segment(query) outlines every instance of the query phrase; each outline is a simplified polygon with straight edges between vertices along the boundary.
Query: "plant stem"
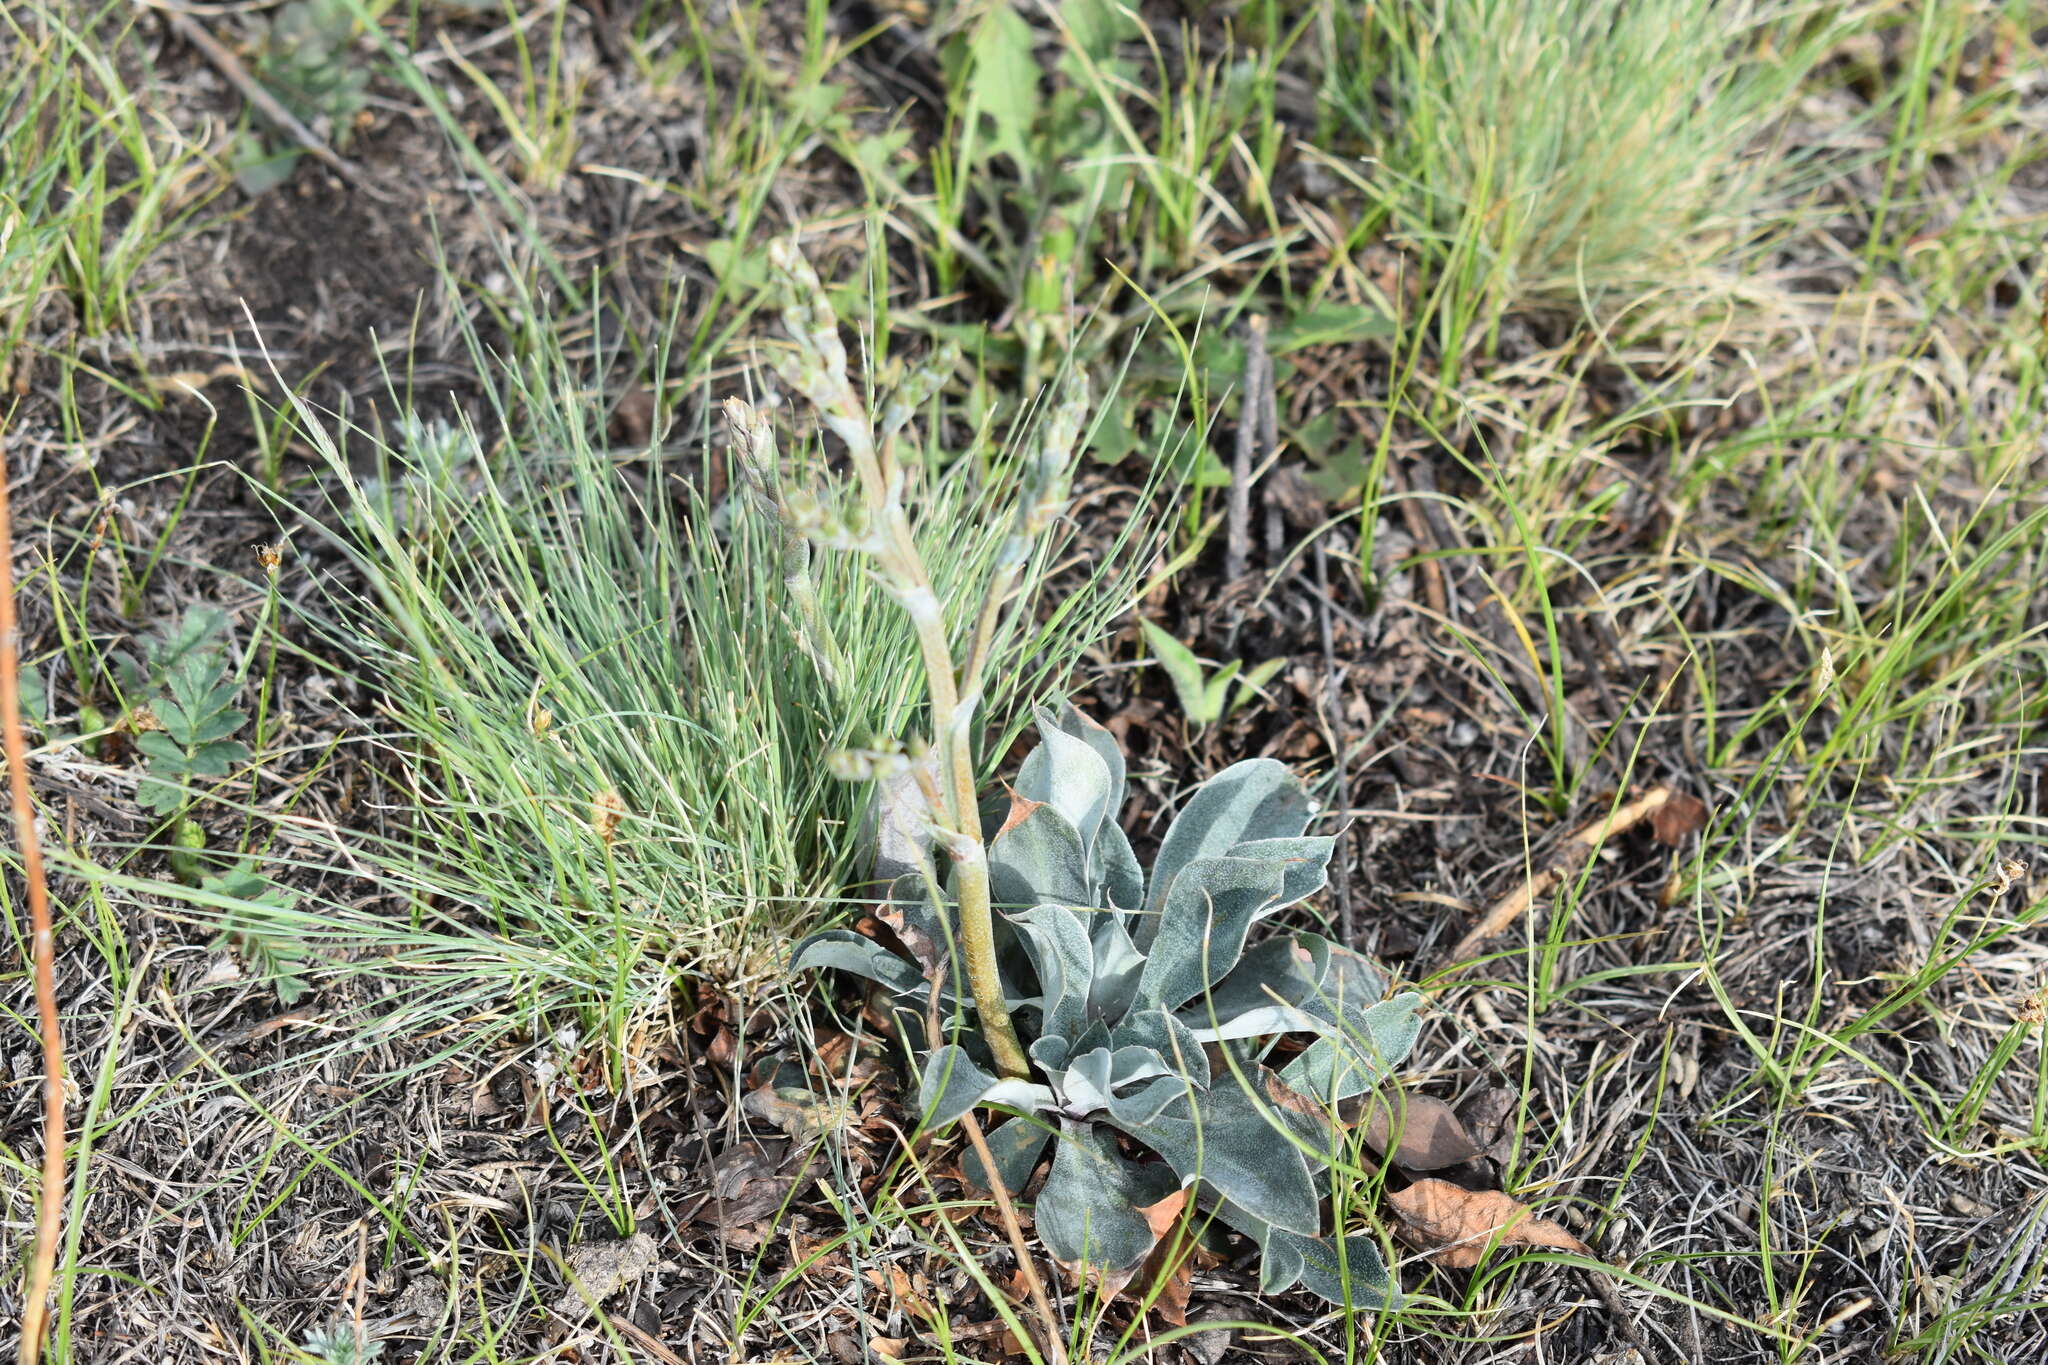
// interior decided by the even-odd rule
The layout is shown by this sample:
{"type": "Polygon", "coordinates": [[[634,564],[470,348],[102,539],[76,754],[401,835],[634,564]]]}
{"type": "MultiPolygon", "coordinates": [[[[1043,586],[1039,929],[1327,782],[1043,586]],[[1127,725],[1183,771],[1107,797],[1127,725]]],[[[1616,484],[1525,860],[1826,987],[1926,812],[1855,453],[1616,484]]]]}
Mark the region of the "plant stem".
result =
{"type": "Polygon", "coordinates": [[[770,262],[790,287],[784,322],[801,355],[786,375],[818,410],[826,426],[846,445],[861,486],[872,552],[896,599],[913,622],[927,679],[934,743],[951,808],[940,811],[954,868],[962,948],[980,1027],[999,1073],[1008,1078],[1027,1078],[1031,1068],[1006,1004],[997,964],[989,876],[979,814],[970,730],[979,695],[970,678],[970,698],[965,706],[941,607],[902,507],[903,474],[893,455],[894,436],[908,417],[889,414],[889,449],[878,449],[868,409],[849,382],[838,322],[816,273],[791,243],[777,241],[769,247],[770,262]]]}
{"type": "Polygon", "coordinates": [[[20,1365],[36,1365],[48,1321],[48,1299],[54,1272],[65,1183],[64,1055],[54,985],[54,933],[26,763],[26,746],[20,710],[18,625],[14,608],[11,524],[4,450],[0,450],[0,721],[31,916],[34,985],[43,1054],[43,1152],[40,1193],[33,1248],[29,1260],[18,1353],[20,1365]]]}

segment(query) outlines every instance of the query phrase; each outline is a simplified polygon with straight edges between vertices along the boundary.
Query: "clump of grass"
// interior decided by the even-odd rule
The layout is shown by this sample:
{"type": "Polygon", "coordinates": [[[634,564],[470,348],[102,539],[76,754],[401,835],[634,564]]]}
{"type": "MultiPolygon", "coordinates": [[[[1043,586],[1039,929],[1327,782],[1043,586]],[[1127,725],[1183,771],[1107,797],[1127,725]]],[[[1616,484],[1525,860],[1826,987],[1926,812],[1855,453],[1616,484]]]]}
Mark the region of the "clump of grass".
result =
{"type": "MultiPolygon", "coordinates": [[[[759,511],[706,428],[679,449],[608,450],[580,373],[544,340],[525,364],[504,368],[479,353],[478,372],[499,374],[488,438],[468,427],[411,422],[375,451],[383,476],[339,483],[340,542],[368,580],[368,596],[338,603],[328,628],[383,693],[382,751],[406,807],[375,858],[394,885],[433,888],[422,915],[468,934],[467,990],[582,1011],[585,1025],[618,1039],[626,1022],[665,1002],[679,973],[742,990],[780,977],[787,931],[836,914],[835,902],[866,875],[857,858],[865,796],[832,775],[827,756],[909,730],[922,697],[915,636],[886,589],[847,556],[825,556],[809,567],[810,610],[793,611],[783,527],[759,511]],[[815,667],[814,636],[833,641],[833,668],[815,667]]],[[[902,441],[916,536],[942,601],[968,601],[999,561],[1036,414],[975,434],[967,457],[949,458],[934,432],[950,423],[945,402],[924,403],[902,441]]],[[[1056,690],[1136,586],[1130,559],[1143,534],[1133,524],[1113,543],[1079,552],[1090,565],[1050,612],[1027,610],[990,644],[982,772],[999,761],[1027,709],[1056,690]]],[[[305,408],[299,417],[339,478],[360,431],[330,430],[305,408]]],[[[1025,595],[1035,601],[1052,560],[1077,550],[1060,532],[1022,564],[1025,595]]],[[[793,487],[830,477],[820,437],[789,452],[793,487]]],[[[975,623],[946,623],[962,639],[975,623]]]]}
{"type": "Polygon", "coordinates": [[[1357,138],[1374,163],[1362,182],[1376,209],[1437,271],[1455,271],[1496,310],[1516,301],[1558,302],[1692,276],[1748,235],[1761,194],[1792,158],[1750,154],[1772,121],[1786,111],[1844,21],[1820,21],[1789,5],[1698,0],[1439,0],[1431,5],[1332,6],[1323,21],[1323,98],[1340,128],[1357,138]]]}
{"type": "Polygon", "coordinates": [[[191,227],[194,215],[221,186],[199,147],[182,139],[149,108],[149,86],[124,78],[116,67],[133,59],[128,40],[139,11],[112,23],[112,6],[94,12],[33,3],[0,10],[0,43],[10,50],[5,73],[0,75],[0,320],[0,351],[11,362],[55,293],[68,295],[79,335],[97,340],[129,331],[134,302],[143,289],[143,269],[159,247],[191,227]]]}

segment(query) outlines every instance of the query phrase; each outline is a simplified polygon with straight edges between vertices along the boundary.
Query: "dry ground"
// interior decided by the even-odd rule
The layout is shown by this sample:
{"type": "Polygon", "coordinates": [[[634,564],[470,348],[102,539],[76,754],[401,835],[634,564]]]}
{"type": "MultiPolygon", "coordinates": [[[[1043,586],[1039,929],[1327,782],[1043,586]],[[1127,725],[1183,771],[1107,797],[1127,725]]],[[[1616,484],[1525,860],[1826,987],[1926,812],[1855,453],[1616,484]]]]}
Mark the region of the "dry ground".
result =
{"type": "MultiPolygon", "coordinates": [[[[2033,1361],[2048,1356],[2042,1035],[2048,930],[2031,869],[2042,813],[2040,511],[2048,453],[1995,356],[2041,307],[2042,162],[2000,180],[1991,211],[1971,202],[1999,165],[2040,148],[2043,79],[2011,75],[2010,136],[1931,157],[1922,188],[1927,253],[1966,253],[1942,218],[2011,245],[1966,292],[1861,255],[1881,157],[1797,198],[1798,229],[1749,265],[1725,325],[1705,330],[1668,302],[1617,350],[1565,308],[1521,307],[1460,367],[1374,339],[1295,351],[1280,394],[1284,451],[1256,486],[1249,570],[1227,582],[1219,534],[1138,607],[1206,658],[1287,661],[1228,723],[1191,734],[1131,618],[1091,651],[1076,697],[1126,742],[1142,832],[1193,782],[1235,758],[1272,753],[1314,775],[1347,832],[1323,919],[1437,994],[1408,1084],[1457,1104],[1489,1153],[1472,1168],[1569,1225],[1621,1272],[1621,1300],[1664,1359],[2033,1361]],[[1667,782],[1706,801],[1715,821],[1682,848],[1624,834],[1466,976],[1444,974],[1446,945],[1619,790],[1667,782]],[[1309,456],[1308,433],[1385,460],[1369,511],[1309,456]]],[[[286,1008],[183,902],[115,879],[97,892],[71,878],[59,974],[80,1126],[65,1358],[91,1362],[276,1358],[328,1323],[358,1326],[392,1359],[856,1360],[894,1339],[905,1358],[998,1357],[1003,1338],[941,1223],[1002,1283],[1013,1267],[994,1223],[960,1217],[944,1139],[925,1179],[895,1170],[893,1078],[882,1068],[820,1147],[798,1118],[743,1103],[765,1061],[842,1048],[819,1001],[682,979],[610,1066],[588,1038],[528,1026],[518,1002],[354,1032],[393,984],[357,971],[286,1008]],[[831,1189],[895,1234],[845,1247],[831,1189]],[[563,1268],[614,1290],[593,1315],[563,1268]]],[[[237,649],[263,636],[269,590],[254,551],[326,507],[309,447],[264,424],[281,383],[375,431],[407,407],[491,423],[463,330],[515,352],[524,322],[511,277],[542,282],[554,327],[608,412],[647,377],[634,348],[676,318],[738,326],[701,381],[670,396],[681,442],[770,327],[738,309],[718,274],[742,199],[766,233],[799,227],[826,277],[850,278],[867,250],[862,183],[817,135],[750,182],[702,87],[775,76],[796,99],[803,15],[774,7],[653,81],[629,59],[630,18],[615,1],[571,12],[566,41],[588,61],[571,173],[506,210],[411,88],[380,69],[339,173],[308,160],[283,187],[248,196],[203,161],[185,195],[212,195],[143,265],[127,325],[95,337],[61,288],[37,296],[6,432],[29,655],[50,658],[71,635],[117,642],[206,604],[229,612],[237,649]],[[598,313],[545,282],[544,253],[582,284],[605,271],[598,313]]],[[[1401,1274],[1421,1306],[1387,1325],[1254,1294],[1255,1272],[1227,1259],[1194,1275],[1193,1320],[1240,1322],[1149,1349],[1192,1360],[1574,1361],[1629,1358],[1630,1343],[1582,1270],[1531,1262],[1443,1272],[1414,1257],[1401,1274]]],[[[299,533],[278,581],[286,624],[259,805],[300,825],[266,847],[280,856],[406,825],[408,790],[382,746],[378,684],[293,621],[355,587],[346,561],[299,533]]],[[[124,744],[48,744],[35,761],[49,838],[130,878],[169,878],[124,744]]],[[[151,14],[126,36],[122,64],[175,137],[217,153],[242,104],[200,54],[151,14]]],[[[1319,181],[1279,194],[1290,274],[1414,280],[1422,258],[1399,239],[1336,254],[1319,229],[1358,206],[1319,181]]],[[[834,68],[856,127],[944,79],[911,18],[834,68]]],[[[5,1238],[28,1226],[38,1113],[29,1032],[0,1046],[5,1238]]],[[[457,49],[510,85],[517,71],[500,16],[426,6],[414,51],[457,49]]],[[[422,66],[487,165],[517,183],[516,150],[476,88],[439,60],[422,66]]],[[[1799,107],[1784,134],[1804,144],[1884,144],[1848,83],[1799,107]]],[[[1222,229],[1202,248],[1215,298],[1281,309],[1273,278],[1222,229]]],[[[1081,541],[1110,534],[1143,455],[1090,472],[1081,541]]],[[[389,890],[331,864],[280,878],[374,912],[389,890]]],[[[931,272],[909,249],[887,263],[899,310],[925,305],[931,272]]],[[[934,315],[987,322],[1008,302],[974,285],[934,315]]],[[[849,5],[821,20],[844,43],[889,16],[849,5]]],[[[255,18],[235,6],[202,21],[246,51],[255,18]]],[[[203,819],[219,845],[247,824],[226,807],[203,819]]],[[[24,975],[4,981],[10,1018],[31,1018],[24,975]]],[[[644,442],[629,405],[614,434],[623,450],[644,442]]],[[[15,1277],[0,1286],[0,1323],[20,1311],[15,1277]]],[[[940,137],[927,100],[911,135],[940,137]]],[[[1228,460],[1234,412],[1212,436],[1228,460]]]]}

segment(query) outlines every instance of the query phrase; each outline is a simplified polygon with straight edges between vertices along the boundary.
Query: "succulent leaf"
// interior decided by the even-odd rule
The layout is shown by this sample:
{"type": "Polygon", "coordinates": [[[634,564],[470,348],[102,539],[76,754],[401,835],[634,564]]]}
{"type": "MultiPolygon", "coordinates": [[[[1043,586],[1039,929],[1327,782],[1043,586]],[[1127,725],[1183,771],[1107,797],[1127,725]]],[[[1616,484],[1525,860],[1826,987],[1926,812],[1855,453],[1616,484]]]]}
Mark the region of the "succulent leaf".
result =
{"type": "Polygon", "coordinates": [[[1046,903],[1087,906],[1092,901],[1086,868],[1086,859],[1079,835],[1072,823],[1049,803],[1031,803],[1007,822],[991,844],[988,853],[992,896],[997,906],[1026,907],[1046,903]]]}
{"type": "Polygon", "coordinates": [[[1053,1165],[1034,1210],[1034,1221],[1047,1248],[1061,1263],[1101,1266],[1117,1272],[1138,1265],[1151,1250],[1157,1239],[1140,1209],[1169,1193],[1174,1182],[1155,1166],[1139,1166],[1122,1158],[1112,1137],[1098,1125],[1064,1120],[1053,1165]]]}
{"type": "Polygon", "coordinates": [[[1384,1083],[1413,1047],[1421,1025],[1416,1013],[1422,997],[1414,993],[1407,993],[1359,1012],[1337,1031],[1328,1032],[1281,1070],[1281,1079],[1289,1088],[1320,1102],[1331,1104],[1364,1093],[1384,1083]]]}
{"type": "Polygon", "coordinates": [[[1084,848],[1093,843],[1106,817],[1114,813],[1110,800],[1121,793],[1113,792],[1110,771],[1094,747],[1054,726],[1048,727],[1041,712],[1041,731],[1045,741],[1028,755],[1020,769],[1015,785],[1019,797],[1052,806],[1076,829],[1084,848]]]}
{"type": "MultiPolygon", "coordinates": [[[[1041,1119],[1028,1114],[1018,1116],[986,1132],[985,1139],[1006,1192],[1015,1193],[1023,1189],[1042,1156],[1046,1145],[1054,1136],[1052,1129],[1041,1119]]],[[[985,1191],[992,1187],[977,1151],[970,1147],[962,1156],[962,1172],[971,1183],[985,1191]]]]}
{"type": "Polygon", "coordinates": [[[1126,916],[1114,911],[1097,912],[1091,935],[1093,958],[1093,974],[1088,991],[1088,1015],[1096,1020],[1122,1018],[1132,1006],[1145,960],[1136,947],[1126,926],[1126,916]]]}
{"type": "MultiPolygon", "coordinates": [[[[1109,733],[1071,708],[1037,715],[1043,741],[1026,760],[988,858],[995,901],[1006,998],[1037,1017],[1027,1052],[1036,1080],[1000,1079],[960,1046],[939,1047],[925,1058],[920,1093],[929,1125],[944,1125],[982,1104],[1023,1111],[986,1135],[995,1176],[1011,1191],[1024,1189],[1058,1128],[1059,1139],[1035,1215],[1044,1244],[1062,1261],[1124,1274],[1141,1262],[1157,1240],[1143,1211],[1178,1185],[1198,1188],[1200,1204],[1261,1245],[1267,1291],[1300,1283],[1333,1302],[1371,1305],[1395,1301],[1399,1291],[1370,1238],[1319,1238],[1327,1165],[1342,1130],[1315,1114],[1312,1103],[1335,1104],[1383,1083],[1417,1041],[1419,995],[1387,996],[1388,976],[1366,958],[1310,932],[1246,945],[1255,923],[1323,888],[1334,840],[1304,834],[1312,808],[1302,783],[1271,759],[1236,764],[1196,791],[1169,830],[1149,885],[1118,819],[1126,784],[1123,758],[1109,733]],[[1307,1034],[1314,1040],[1276,1074],[1260,1064],[1273,1037],[1307,1034]],[[1161,1159],[1132,1161],[1113,1135],[1118,1129],[1161,1159]]],[[[945,983],[962,979],[949,903],[936,904],[924,869],[895,880],[887,906],[877,911],[918,965],[859,935],[833,930],[800,944],[795,965],[853,970],[897,992],[900,1011],[924,1008],[926,972],[945,983]]],[[[984,1188],[992,1176],[970,1152],[962,1170],[984,1188]]]]}
{"type": "Polygon", "coordinates": [[[1077,1032],[1085,1020],[1094,970],[1094,947],[1080,917],[1065,905],[1043,904],[1010,916],[1011,923],[1021,932],[1034,963],[1042,993],[1038,998],[1043,1031],[1046,1036],[1069,1036],[1077,1032]]]}
{"type": "Polygon", "coordinates": [[[1180,1006],[1225,977],[1238,962],[1249,926],[1277,903],[1286,882],[1287,864],[1276,861],[1213,857],[1190,863],[1182,870],[1163,908],[1139,983],[1138,1000],[1147,1005],[1180,1006]]]}
{"type": "MultiPolygon", "coordinates": [[[[1278,760],[1260,758],[1234,764],[1201,786],[1170,827],[1153,869],[1146,908],[1157,914],[1163,907],[1181,871],[1197,860],[1227,856],[1237,844],[1276,838],[1296,838],[1304,833],[1312,806],[1300,781],[1278,760]]],[[[1148,947],[1150,929],[1138,939],[1140,947],[1148,947]]]]}
{"type": "Polygon", "coordinates": [[[985,1072],[959,1046],[949,1045],[934,1050],[926,1060],[920,1091],[920,1107],[929,1126],[944,1126],[981,1105],[1009,1105],[1028,1112],[1050,1107],[1056,1098],[1048,1088],[1024,1081],[1002,1079],[985,1072]]]}
{"type": "Polygon", "coordinates": [[[873,940],[848,930],[834,929],[813,934],[799,944],[792,959],[792,971],[828,968],[851,972],[877,982],[898,995],[918,995],[929,990],[914,966],[873,940]]]}
{"type": "Polygon", "coordinates": [[[1173,1014],[1162,1008],[1132,1010],[1110,1034],[1111,1045],[1116,1047],[1137,1046],[1149,1047],[1167,1061],[1175,1075],[1185,1077],[1197,1086],[1208,1087],[1211,1079],[1207,1055],[1194,1031],[1173,1014]]]}
{"type": "Polygon", "coordinates": [[[1148,1123],[1125,1129],[1161,1156],[1185,1184],[1198,1179],[1261,1222],[1313,1237],[1319,1231],[1320,1213],[1316,1191],[1301,1153],[1280,1121],[1234,1085],[1222,1084],[1211,1090],[1196,1106],[1191,1102],[1172,1107],[1148,1123]]]}

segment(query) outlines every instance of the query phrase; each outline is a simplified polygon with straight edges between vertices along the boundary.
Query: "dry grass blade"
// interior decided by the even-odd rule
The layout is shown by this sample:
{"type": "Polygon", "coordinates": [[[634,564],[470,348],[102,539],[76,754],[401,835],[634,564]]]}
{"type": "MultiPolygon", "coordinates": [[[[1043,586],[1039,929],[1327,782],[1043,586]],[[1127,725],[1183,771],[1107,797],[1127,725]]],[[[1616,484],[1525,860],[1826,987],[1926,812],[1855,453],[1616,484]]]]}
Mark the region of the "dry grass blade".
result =
{"type": "Polygon", "coordinates": [[[1535,870],[1518,886],[1493,904],[1486,914],[1451,950],[1451,962],[1462,962],[1473,956],[1485,941],[1505,931],[1527,913],[1535,901],[1584,864],[1610,837],[1628,830],[1657,815],[1678,796],[1671,787],[1659,785],[1574,832],[1541,868],[1535,870]]]}
{"type": "Polygon", "coordinates": [[[4,451],[0,451],[0,720],[31,916],[34,982],[43,1053],[44,1148],[35,1239],[30,1259],[18,1359],[25,1365],[36,1365],[47,1324],[47,1301],[53,1277],[65,1183],[65,1131],[62,1045],[54,983],[54,934],[27,770],[19,685],[19,651],[12,563],[12,532],[4,451]]]}

